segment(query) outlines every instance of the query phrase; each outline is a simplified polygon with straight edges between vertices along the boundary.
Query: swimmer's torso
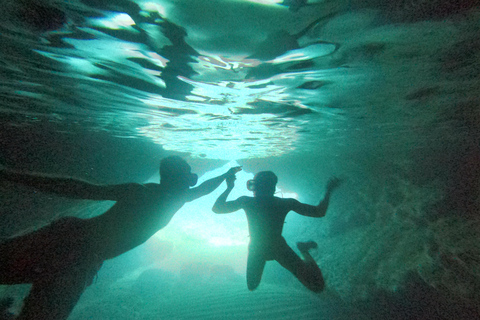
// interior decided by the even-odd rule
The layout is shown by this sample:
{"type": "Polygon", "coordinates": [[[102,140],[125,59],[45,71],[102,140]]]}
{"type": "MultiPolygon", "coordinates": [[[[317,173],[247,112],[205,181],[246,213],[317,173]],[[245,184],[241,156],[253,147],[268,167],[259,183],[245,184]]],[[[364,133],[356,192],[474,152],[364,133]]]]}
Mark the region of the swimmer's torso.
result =
{"type": "Polygon", "coordinates": [[[251,243],[260,242],[264,243],[278,240],[281,236],[286,216],[290,210],[289,199],[285,199],[274,197],[261,198],[257,197],[253,198],[249,197],[244,197],[244,208],[248,221],[249,230],[251,239],[251,243]]]}
{"type": "Polygon", "coordinates": [[[96,241],[95,245],[101,253],[107,259],[117,256],[143,243],[159,230],[168,224],[174,215],[183,205],[185,201],[184,193],[172,193],[165,190],[158,184],[147,184],[140,187],[124,199],[117,201],[108,211],[101,215],[88,220],[93,236],[96,241]]]}

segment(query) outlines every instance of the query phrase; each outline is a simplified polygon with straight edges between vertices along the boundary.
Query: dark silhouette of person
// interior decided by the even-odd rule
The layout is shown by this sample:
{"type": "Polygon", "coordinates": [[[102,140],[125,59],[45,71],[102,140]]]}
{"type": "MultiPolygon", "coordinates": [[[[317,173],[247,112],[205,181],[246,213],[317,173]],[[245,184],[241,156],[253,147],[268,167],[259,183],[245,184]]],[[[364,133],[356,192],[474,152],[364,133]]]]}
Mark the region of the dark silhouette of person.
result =
{"type": "Polygon", "coordinates": [[[303,257],[303,260],[289,247],[282,235],[284,223],[287,214],[291,211],[310,217],[324,217],[327,211],[332,191],[340,185],[341,180],[337,178],[331,178],[327,185],[327,190],[323,200],[316,206],[305,204],[291,198],[279,198],[274,196],[276,185],[278,180],[276,175],[270,171],[263,171],[256,174],[253,180],[247,181],[247,188],[254,193],[254,197],[243,196],[233,201],[226,201],[229,194],[234,186],[235,175],[231,175],[226,179],[227,188],[218,198],[213,207],[214,213],[230,213],[242,209],[246,212],[250,236],[250,242],[248,250],[247,271],[247,285],[249,290],[255,290],[260,283],[266,261],[275,260],[288,270],[306,287],[315,293],[324,290],[325,283],[320,269],[308,251],[318,246],[314,241],[298,242],[297,246],[303,257]]]}
{"type": "Polygon", "coordinates": [[[31,233],[9,239],[0,244],[0,284],[8,285],[26,283],[33,283],[32,288],[17,319],[28,319],[57,320],[66,319],[86,287],[91,284],[103,261],[113,258],[134,248],[143,243],[159,230],[166,226],[178,210],[186,203],[211,193],[229,176],[233,175],[241,168],[232,168],[224,174],[206,181],[197,187],[192,188],[197,182],[197,175],[191,172],[191,167],[180,157],[173,156],[162,159],[160,166],[160,184],[154,183],[141,184],[131,183],[116,185],[97,185],[75,179],[22,173],[3,169],[0,170],[0,181],[6,180],[33,188],[37,190],[71,198],[117,201],[107,212],[92,218],[84,219],[73,217],[60,218],[49,225],[31,233]]]}

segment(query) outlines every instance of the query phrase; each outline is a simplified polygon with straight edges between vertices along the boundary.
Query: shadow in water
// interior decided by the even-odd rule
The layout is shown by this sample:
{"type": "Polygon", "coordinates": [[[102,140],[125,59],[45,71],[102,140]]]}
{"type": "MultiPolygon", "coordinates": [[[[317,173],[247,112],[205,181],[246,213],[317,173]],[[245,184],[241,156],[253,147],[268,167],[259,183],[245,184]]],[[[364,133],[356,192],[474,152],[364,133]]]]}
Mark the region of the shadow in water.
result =
{"type": "Polygon", "coordinates": [[[378,290],[367,299],[363,301],[357,302],[354,306],[366,314],[373,320],[388,319],[392,320],[429,319],[450,319],[463,320],[480,319],[480,309],[472,303],[464,301],[440,291],[430,286],[422,280],[418,274],[412,272],[407,278],[403,288],[393,293],[382,290],[378,290]]]}

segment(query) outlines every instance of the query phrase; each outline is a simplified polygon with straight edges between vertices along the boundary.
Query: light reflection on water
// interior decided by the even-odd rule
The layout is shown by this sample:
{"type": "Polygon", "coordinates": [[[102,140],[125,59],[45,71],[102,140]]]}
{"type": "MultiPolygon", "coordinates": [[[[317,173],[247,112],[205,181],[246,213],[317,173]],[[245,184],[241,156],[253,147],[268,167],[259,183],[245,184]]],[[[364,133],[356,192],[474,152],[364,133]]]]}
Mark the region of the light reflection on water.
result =
{"type": "MultiPolygon", "coordinates": [[[[316,5],[294,13],[272,1],[246,5],[226,1],[223,5],[252,13],[248,17],[232,11],[231,16],[218,17],[225,25],[216,25],[211,21],[202,21],[188,15],[178,16],[183,7],[166,1],[152,2],[136,1],[125,7],[90,8],[78,1],[69,1],[60,6],[66,15],[65,23],[46,31],[32,30],[31,21],[23,21],[14,13],[22,8],[12,2],[7,7],[7,19],[1,22],[2,62],[1,113],[25,115],[15,121],[26,123],[45,118],[52,122],[80,121],[86,130],[105,130],[119,136],[148,138],[162,145],[165,149],[191,153],[195,157],[230,159],[278,156],[296,150],[315,150],[322,147],[322,141],[353,146],[366,140],[374,147],[379,143],[416,144],[419,139],[439,141],[459,128],[455,123],[445,121],[451,101],[461,97],[451,91],[451,80],[438,71],[440,58],[462,37],[468,40],[471,34],[460,32],[469,22],[459,27],[446,23],[432,21],[403,26],[379,22],[380,9],[342,12],[343,4],[337,7],[316,5]],[[264,60],[254,57],[266,38],[273,52],[284,52],[264,60]],[[256,32],[233,29],[239,20],[256,32]],[[260,21],[267,16],[284,24],[274,26],[268,21],[260,21]],[[239,47],[226,48],[226,42],[234,39],[239,47]],[[306,30],[301,30],[311,21],[319,21],[306,30]],[[358,132],[367,133],[367,138],[359,139],[358,132]],[[202,42],[218,47],[209,49],[202,42]],[[441,122],[432,129],[431,124],[441,122]]],[[[460,95],[467,96],[479,87],[470,83],[460,95]]]]}

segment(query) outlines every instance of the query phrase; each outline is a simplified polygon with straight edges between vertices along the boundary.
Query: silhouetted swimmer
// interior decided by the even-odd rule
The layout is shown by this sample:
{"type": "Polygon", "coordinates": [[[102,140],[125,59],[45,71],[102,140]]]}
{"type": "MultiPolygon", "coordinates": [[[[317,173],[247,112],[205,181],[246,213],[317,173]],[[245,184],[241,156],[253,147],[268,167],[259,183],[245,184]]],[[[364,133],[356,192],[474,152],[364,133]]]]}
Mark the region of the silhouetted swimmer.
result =
{"type": "Polygon", "coordinates": [[[162,159],[160,166],[160,184],[154,183],[143,184],[131,183],[116,185],[96,185],[83,181],[70,178],[52,177],[34,174],[27,174],[1,169],[0,180],[6,180],[33,188],[37,190],[71,198],[116,201],[114,205],[103,214],[89,219],[82,219],[74,217],[64,217],[32,233],[10,239],[0,244],[0,284],[33,283],[32,289],[25,301],[24,307],[17,319],[42,319],[57,320],[66,319],[86,287],[91,284],[94,277],[104,261],[115,257],[130,250],[143,243],[159,230],[166,226],[178,210],[186,203],[208,194],[214,190],[229,176],[233,176],[240,168],[232,168],[224,174],[206,181],[197,187],[192,188],[197,182],[197,175],[192,173],[189,164],[179,157],[173,156],[162,159]]]}
{"type": "Polygon", "coordinates": [[[254,193],[254,197],[243,196],[233,201],[225,201],[234,186],[235,175],[231,175],[226,179],[227,189],[219,197],[212,208],[215,213],[230,213],[242,209],[246,212],[250,236],[247,266],[247,285],[249,290],[255,290],[260,283],[266,261],[275,260],[292,273],[306,287],[312,291],[319,292],[324,289],[325,283],[320,269],[308,251],[318,246],[314,241],[300,242],[296,244],[304,259],[302,259],[288,246],[282,235],[283,226],[286,216],[290,211],[294,211],[302,215],[310,217],[324,217],[327,211],[332,191],[340,185],[341,181],[337,178],[331,178],[327,185],[327,190],[323,200],[316,206],[305,204],[291,198],[279,198],[274,196],[277,181],[277,177],[272,171],[263,171],[256,174],[254,179],[247,182],[247,188],[254,193]]]}

